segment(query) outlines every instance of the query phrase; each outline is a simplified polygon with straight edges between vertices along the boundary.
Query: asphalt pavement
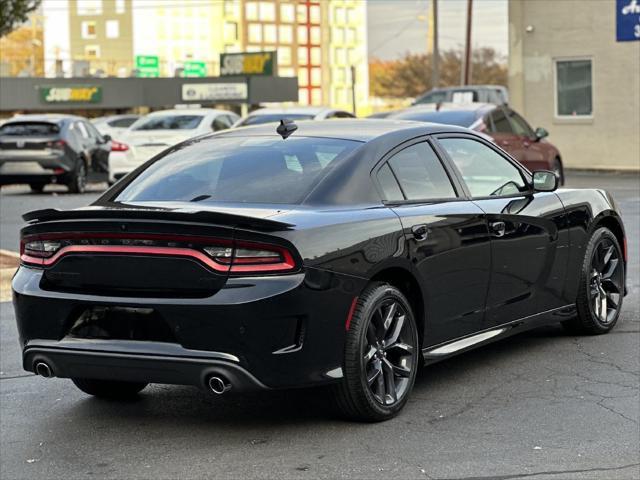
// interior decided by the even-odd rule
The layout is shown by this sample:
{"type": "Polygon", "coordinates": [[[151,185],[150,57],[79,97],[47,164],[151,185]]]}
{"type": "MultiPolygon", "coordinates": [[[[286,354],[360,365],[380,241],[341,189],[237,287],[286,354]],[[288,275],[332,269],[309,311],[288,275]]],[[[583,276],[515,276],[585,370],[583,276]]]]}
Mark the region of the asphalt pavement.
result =
{"type": "MultiPolygon", "coordinates": [[[[76,390],[69,380],[38,378],[21,370],[19,348],[11,303],[0,303],[0,479],[88,478],[320,478],[513,479],[640,479],[640,270],[639,266],[640,186],[638,175],[571,173],[568,177],[568,186],[609,188],[620,204],[626,225],[629,250],[628,292],[619,324],[606,336],[574,337],[553,326],[532,331],[423,369],[406,408],[396,419],[380,424],[347,423],[334,417],[322,390],[297,390],[215,398],[197,388],[154,385],[146,389],[137,401],[122,403],[93,399],[76,390]]],[[[47,207],[71,208],[92,202],[100,192],[81,195],[53,194],[32,195],[19,186],[0,192],[0,248],[16,250],[21,213],[47,207]]]]}

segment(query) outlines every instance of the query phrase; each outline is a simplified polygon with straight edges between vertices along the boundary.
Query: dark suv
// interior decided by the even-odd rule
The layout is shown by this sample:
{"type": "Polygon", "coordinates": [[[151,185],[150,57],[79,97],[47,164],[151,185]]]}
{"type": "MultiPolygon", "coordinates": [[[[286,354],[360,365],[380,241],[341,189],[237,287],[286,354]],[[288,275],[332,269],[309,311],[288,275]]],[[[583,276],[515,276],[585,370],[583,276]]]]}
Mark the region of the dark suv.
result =
{"type": "Polygon", "coordinates": [[[103,136],[84,118],[67,115],[22,115],[9,120],[0,127],[0,185],[27,183],[33,191],[41,192],[48,183],[65,184],[71,193],[83,193],[88,181],[106,181],[108,176],[108,160],[111,147],[111,140],[109,136],[103,136]]]}

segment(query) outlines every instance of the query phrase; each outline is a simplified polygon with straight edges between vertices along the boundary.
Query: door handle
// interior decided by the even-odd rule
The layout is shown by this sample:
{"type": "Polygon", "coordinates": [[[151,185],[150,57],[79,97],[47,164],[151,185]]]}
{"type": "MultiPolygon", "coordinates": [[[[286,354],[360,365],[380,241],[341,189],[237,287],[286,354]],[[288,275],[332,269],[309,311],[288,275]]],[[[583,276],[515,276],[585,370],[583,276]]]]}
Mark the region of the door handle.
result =
{"type": "Polygon", "coordinates": [[[501,221],[498,221],[490,223],[491,233],[496,237],[503,237],[505,234],[506,230],[506,226],[505,222],[501,221]]]}
{"type": "Polygon", "coordinates": [[[415,239],[420,241],[425,240],[428,236],[428,229],[426,225],[422,224],[420,225],[416,225],[411,228],[412,234],[415,239]]]}

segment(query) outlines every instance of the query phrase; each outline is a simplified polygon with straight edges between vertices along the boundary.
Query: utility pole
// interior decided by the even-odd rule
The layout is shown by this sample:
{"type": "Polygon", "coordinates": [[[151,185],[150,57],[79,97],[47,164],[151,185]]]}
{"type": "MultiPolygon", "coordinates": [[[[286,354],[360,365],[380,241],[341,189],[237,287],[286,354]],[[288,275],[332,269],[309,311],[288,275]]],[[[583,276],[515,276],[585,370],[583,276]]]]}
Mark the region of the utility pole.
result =
{"type": "Polygon", "coordinates": [[[351,74],[351,86],[352,102],[352,106],[353,114],[356,115],[356,70],[355,66],[352,65],[350,68],[351,74]]]}
{"type": "Polygon", "coordinates": [[[432,20],[431,24],[432,52],[432,88],[437,88],[439,83],[439,57],[438,34],[438,0],[431,0],[431,10],[432,20]]]}
{"type": "Polygon", "coordinates": [[[467,0],[467,8],[466,31],[465,51],[464,62],[464,66],[463,70],[464,74],[463,79],[463,85],[469,85],[471,81],[471,42],[472,20],[472,0],[467,0]]]}

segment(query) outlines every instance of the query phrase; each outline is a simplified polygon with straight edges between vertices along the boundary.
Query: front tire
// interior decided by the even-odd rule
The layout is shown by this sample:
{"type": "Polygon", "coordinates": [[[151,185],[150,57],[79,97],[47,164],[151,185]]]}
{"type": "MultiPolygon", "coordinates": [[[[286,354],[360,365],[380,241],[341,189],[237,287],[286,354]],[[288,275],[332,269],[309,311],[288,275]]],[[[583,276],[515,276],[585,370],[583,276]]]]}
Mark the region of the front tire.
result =
{"type": "Polygon", "coordinates": [[[90,395],[102,398],[121,400],[135,398],[139,392],[143,390],[148,384],[144,383],[94,379],[72,378],[73,383],[82,391],[90,395]]]}
{"type": "Polygon", "coordinates": [[[593,335],[607,333],[614,327],[618,320],[623,303],[625,280],[624,263],[621,248],[615,236],[609,229],[603,227],[596,230],[588,243],[580,277],[580,282],[576,304],[577,310],[577,316],[570,320],[563,322],[563,326],[572,333],[593,335]]]}
{"type": "Polygon", "coordinates": [[[559,178],[559,185],[562,186],[565,184],[564,169],[561,161],[560,158],[556,157],[553,162],[552,170],[559,178]]]}
{"type": "Polygon", "coordinates": [[[359,298],[346,336],[343,372],[343,379],[334,389],[337,406],[343,415],[353,420],[374,422],[387,420],[395,416],[403,408],[414,385],[420,353],[416,323],[410,304],[398,289],[386,283],[374,283],[366,288],[359,298]]]}

